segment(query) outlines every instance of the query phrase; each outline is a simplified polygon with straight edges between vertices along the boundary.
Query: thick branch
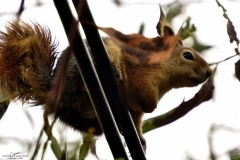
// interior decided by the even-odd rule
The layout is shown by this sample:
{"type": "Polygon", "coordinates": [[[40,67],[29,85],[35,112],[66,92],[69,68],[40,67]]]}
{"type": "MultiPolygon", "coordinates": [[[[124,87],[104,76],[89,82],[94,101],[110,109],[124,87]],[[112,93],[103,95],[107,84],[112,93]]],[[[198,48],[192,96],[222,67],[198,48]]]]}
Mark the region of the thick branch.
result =
{"type": "Polygon", "coordinates": [[[190,111],[202,103],[211,99],[213,95],[214,86],[213,83],[213,77],[212,77],[208,79],[208,80],[195,95],[193,98],[185,102],[183,101],[179,106],[164,114],[148,119],[144,121],[143,132],[144,133],[148,132],[152,130],[163,126],[171,123],[177,120],[185,115],[190,111]]]}

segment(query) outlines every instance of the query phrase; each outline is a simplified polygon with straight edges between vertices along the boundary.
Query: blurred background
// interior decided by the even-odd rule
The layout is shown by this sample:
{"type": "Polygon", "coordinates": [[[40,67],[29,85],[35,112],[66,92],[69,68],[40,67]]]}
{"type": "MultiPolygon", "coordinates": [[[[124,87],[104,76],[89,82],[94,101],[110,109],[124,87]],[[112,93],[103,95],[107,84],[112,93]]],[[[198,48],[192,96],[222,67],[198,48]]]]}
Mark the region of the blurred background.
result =
{"type": "MultiPolygon", "coordinates": [[[[195,47],[208,63],[219,63],[214,80],[215,90],[213,99],[200,105],[182,118],[166,126],[154,130],[143,135],[147,141],[147,152],[146,156],[148,160],[154,160],[158,159],[169,160],[210,160],[240,160],[240,103],[239,99],[240,91],[240,84],[238,80],[235,76],[235,68],[234,64],[239,60],[239,55],[222,62],[221,61],[236,54],[234,50],[237,46],[236,43],[230,43],[226,28],[227,20],[223,16],[223,10],[217,4],[216,0],[181,0],[177,1],[163,0],[150,0],[146,1],[142,0],[88,0],[88,2],[97,25],[103,27],[112,27],[126,34],[137,33],[141,25],[144,25],[143,35],[150,38],[158,35],[155,28],[160,16],[159,5],[162,5],[164,11],[170,13],[171,23],[176,33],[183,21],[191,16],[191,22],[197,29],[192,36],[184,40],[184,44],[189,47],[195,47]]],[[[9,152],[21,152],[28,155],[29,160],[33,153],[38,137],[43,125],[43,112],[41,106],[37,107],[31,107],[26,104],[22,105],[22,102],[16,101],[15,103],[11,103],[6,112],[0,121],[0,159],[4,159],[3,155],[11,154],[9,152]]],[[[68,42],[58,14],[52,1],[46,0],[25,0],[24,9],[20,17],[27,21],[35,21],[41,24],[49,27],[54,37],[59,43],[59,51],[64,50],[68,46],[68,42]]],[[[152,114],[145,114],[144,119],[146,119],[163,114],[177,106],[184,100],[192,98],[202,85],[192,88],[184,88],[171,91],[164,96],[159,103],[157,108],[152,114]]],[[[58,122],[54,125],[53,134],[63,149],[65,141],[67,145],[67,150],[70,156],[77,154],[82,140],[81,134],[58,122]]],[[[0,29],[3,30],[7,22],[15,18],[20,6],[21,0],[0,0],[0,29]]],[[[228,12],[226,12],[235,27],[236,32],[240,34],[240,23],[239,19],[240,13],[240,0],[218,0],[228,12]]],[[[96,142],[96,152],[100,160],[108,160],[113,159],[109,148],[104,136],[99,136],[96,142]]],[[[44,159],[56,159],[49,144],[44,159]]],[[[42,142],[36,159],[41,159],[42,147],[47,137],[44,135],[40,142],[42,142]]],[[[89,160],[95,160],[96,158],[93,154],[89,154],[86,159],[89,160]]],[[[106,36],[102,31],[101,35],[106,36]]],[[[210,67],[214,68],[215,64],[210,67]]]]}

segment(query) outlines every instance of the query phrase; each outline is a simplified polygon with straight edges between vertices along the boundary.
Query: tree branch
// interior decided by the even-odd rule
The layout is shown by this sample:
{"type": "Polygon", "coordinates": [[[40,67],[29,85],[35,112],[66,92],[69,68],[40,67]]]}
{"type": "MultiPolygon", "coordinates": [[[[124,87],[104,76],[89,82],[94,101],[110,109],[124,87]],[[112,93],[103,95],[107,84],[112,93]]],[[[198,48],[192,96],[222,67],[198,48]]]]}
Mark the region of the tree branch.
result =
{"type": "MultiPolygon", "coordinates": [[[[185,102],[184,100],[178,107],[177,107],[162,115],[161,115],[145,120],[144,123],[143,129],[143,133],[146,133],[150,131],[163,126],[171,123],[177,120],[185,115],[190,111],[202,103],[211,99],[213,95],[214,88],[213,81],[213,76],[215,75],[212,75],[205,84],[202,85],[201,89],[197,92],[193,98],[185,102]]],[[[215,67],[214,72],[215,74],[216,69],[215,67]]]]}

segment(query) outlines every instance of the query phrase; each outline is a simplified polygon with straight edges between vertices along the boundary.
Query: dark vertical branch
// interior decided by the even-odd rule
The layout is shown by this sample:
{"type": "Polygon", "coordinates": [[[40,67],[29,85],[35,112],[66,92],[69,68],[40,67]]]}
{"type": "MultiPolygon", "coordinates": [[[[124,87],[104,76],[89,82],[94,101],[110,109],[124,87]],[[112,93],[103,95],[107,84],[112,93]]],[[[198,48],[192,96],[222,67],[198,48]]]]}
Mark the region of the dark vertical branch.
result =
{"type": "MultiPolygon", "coordinates": [[[[58,12],[62,22],[73,52],[75,55],[80,71],[81,75],[83,79],[88,92],[92,103],[96,112],[102,128],[105,134],[114,158],[123,158],[127,160],[128,158],[123,145],[119,134],[114,120],[106,99],[94,67],[91,58],[81,37],[79,31],[76,26],[74,31],[72,31],[71,24],[77,25],[77,21],[74,19],[67,1],[65,0],[60,1],[58,0],[54,0],[54,3],[58,12]],[[74,36],[74,40],[72,42],[68,33],[75,32],[74,36]]],[[[75,7],[78,9],[80,7],[75,7]]]]}
{"type": "Polygon", "coordinates": [[[22,0],[20,6],[18,13],[17,11],[17,16],[20,16],[22,13],[24,9],[24,4],[25,0],[22,0]]]}
{"type": "MultiPolygon", "coordinates": [[[[6,111],[9,105],[9,101],[7,100],[2,100],[4,101],[0,101],[0,120],[2,118],[6,111]]],[[[0,94],[0,96],[1,96],[1,95],[0,94]]],[[[1,100],[1,99],[0,98],[0,100],[1,100]]]]}
{"type": "MultiPolygon", "coordinates": [[[[112,111],[117,122],[119,123],[129,150],[133,159],[142,160],[146,159],[144,152],[136,131],[133,123],[127,108],[124,101],[121,90],[117,81],[110,62],[105,48],[100,35],[99,34],[98,29],[85,23],[81,23],[93,55],[96,66],[100,80],[109,103],[112,111]]],[[[82,1],[85,2],[85,5],[82,12],[79,16],[80,22],[83,20],[91,23],[95,23],[87,2],[88,1],[82,0],[73,0],[75,8],[77,8],[77,4],[82,1]]]]}

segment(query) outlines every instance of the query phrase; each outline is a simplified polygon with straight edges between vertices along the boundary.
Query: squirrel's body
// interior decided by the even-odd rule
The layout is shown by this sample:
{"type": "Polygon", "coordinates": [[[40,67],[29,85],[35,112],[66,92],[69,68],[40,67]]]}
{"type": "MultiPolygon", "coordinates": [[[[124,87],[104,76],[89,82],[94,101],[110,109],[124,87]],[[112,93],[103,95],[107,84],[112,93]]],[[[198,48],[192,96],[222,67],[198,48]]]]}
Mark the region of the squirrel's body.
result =
{"type": "MultiPolygon", "coordinates": [[[[7,32],[0,32],[0,88],[2,93],[11,100],[18,98],[24,101],[32,100],[37,105],[42,105],[46,103],[48,94],[53,82],[53,78],[63,60],[61,55],[54,70],[53,68],[57,54],[55,43],[52,43],[50,31],[46,28],[42,27],[38,24],[34,23],[32,25],[19,21],[12,21],[6,28],[7,32]]],[[[157,106],[158,101],[162,98],[164,94],[173,88],[188,87],[195,86],[203,82],[210,76],[212,72],[205,61],[193,50],[182,46],[178,44],[175,49],[171,57],[166,61],[162,63],[158,63],[150,64],[146,63],[142,64],[133,62],[130,58],[127,58],[118,46],[108,38],[105,43],[110,59],[119,73],[120,80],[123,90],[125,101],[130,111],[132,111],[132,117],[138,133],[143,143],[145,144],[144,138],[142,137],[141,124],[143,114],[152,112],[157,106]]],[[[76,62],[75,57],[72,55],[70,59],[69,66],[63,93],[61,100],[61,106],[56,110],[50,106],[44,108],[48,114],[56,117],[66,124],[77,130],[87,132],[92,126],[95,130],[94,134],[99,135],[103,133],[99,123],[87,92],[82,81],[76,62]]]]}

